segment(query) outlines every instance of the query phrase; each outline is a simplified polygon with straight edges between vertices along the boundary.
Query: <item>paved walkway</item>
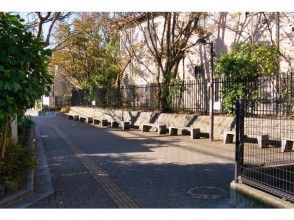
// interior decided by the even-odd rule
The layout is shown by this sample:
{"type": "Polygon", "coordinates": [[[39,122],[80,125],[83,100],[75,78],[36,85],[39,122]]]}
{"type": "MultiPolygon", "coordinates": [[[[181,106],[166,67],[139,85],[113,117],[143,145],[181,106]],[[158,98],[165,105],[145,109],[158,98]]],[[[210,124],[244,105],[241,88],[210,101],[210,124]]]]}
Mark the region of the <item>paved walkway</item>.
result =
{"type": "Polygon", "coordinates": [[[120,207],[127,208],[131,207],[150,208],[225,208],[229,206],[229,185],[233,178],[234,167],[233,163],[234,145],[224,145],[220,142],[210,142],[206,139],[192,140],[186,136],[177,136],[173,137],[157,134],[153,132],[145,133],[136,130],[126,131],[116,129],[95,127],[87,124],[68,120],[61,116],[54,117],[34,117],[39,127],[53,183],[54,193],[31,206],[32,208],[42,207],[46,208],[63,207],[76,208],[80,207],[89,208],[111,208],[120,207]]]}

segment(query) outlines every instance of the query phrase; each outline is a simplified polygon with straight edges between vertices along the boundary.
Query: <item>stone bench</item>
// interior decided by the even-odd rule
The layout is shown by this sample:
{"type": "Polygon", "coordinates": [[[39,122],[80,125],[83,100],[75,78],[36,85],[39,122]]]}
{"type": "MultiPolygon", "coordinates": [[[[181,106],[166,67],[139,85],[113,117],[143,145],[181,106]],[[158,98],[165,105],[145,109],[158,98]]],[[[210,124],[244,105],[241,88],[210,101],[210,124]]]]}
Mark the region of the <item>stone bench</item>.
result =
{"type": "MultiPolygon", "coordinates": [[[[128,121],[122,121],[110,120],[112,121],[107,121],[107,125],[106,124],[106,122],[103,123],[106,125],[102,125],[102,126],[106,126],[109,125],[110,125],[111,128],[118,128],[119,126],[122,127],[123,130],[126,130],[130,128],[130,122],[128,121]]],[[[101,123],[99,122],[101,121],[97,119],[95,119],[99,121],[97,124],[101,123]]]]}
{"type": "Polygon", "coordinates": [[[93,118],[91,117],[79,116],[79,121],[82,122],[93,123],[93,118]]]}
{"type": "Polygon", "coordinates": [[[116,128],[120,125],[119,124],[117,121],[113,120],[114,121],[110,121],[110,124],[111,128],[116,128]]]}
{"type": "Polygon", "coordinates": [[[120,124],[123,130],[129,130],[131,126],[131,122],[129,121],[121,121],[120,124]]]}
{"type": "Polygon", "coordinates": [[[73,114],[68,114],[68,119],[70,120],[74,120],[78,121],[79,119],[79,115],[73,114]]]}
{"type": "Polygon", "coordinates": [[[110,126],[113,128],[118,128],[120,126],[123,130],[127,130],[130,129],[130,125],[131,125],[130,121],[116,121],[114,120],[110,122],[110,126]]]}
{"type": "Polygon", "coordinates": [[[158,134],[165,134],[166,132],[166,125],[162,124],[153,124],[147,123],[149,124],[142,124],[142,132],[147,132],[153,127],[155,127],[157,130],[158,134]]]}
{"type": "Polygon", "coordinates": [[[106,119],[93,118],[93,123],[94,125],[97,124],[101,126],[101,127],[105,127],[108,126],[108,120],[106,119]]]}
{"type": "Polygon", "coordinates": [[[234,137],[236,133],[235,131],[224,131],[224,135],[223,142],[224,144],[233,143],[234,139],[234,137]]]}
{"type": "Polygon", "coordinates": [[[93,124],[95,125],[96,124],[100,124],[101,120],[97,118],[93,118],[93,124]]]}
{"type": "Polygon", "coordinates": [[[292,151],[294,139],[282,138],[281,141],[281,152],[287,152],[292,151]]]}
{"type": "Polygon", "coordinates": [[[201,135],[200,134],[200,130],[199,128],[187,127],[178,127],[170,126],[169,129],[169,135],[172,136],[176,136],[178,134],[178,130],[181,130],[183,135],[184,133],[184,131],[188,131],[190,133],[191,139],[199,139],[201,135]]]}
{"type": "Polygon", "coordinates": [[[81,122],[85,122],[86,121],[86,117],[82,116],[79,116],[79,121],[81,122]]]}
{"type": "Polygon", "coordinates": [[[269,135],[267,134],[257,134],[255,135],[250,135],[250,138],[248,135],[244,135],[244,142],[246,143],[250,143],[249,139],[253,139],[257,140],[258,146],[261,148],[265,148],[269,147],[269,135]]]}

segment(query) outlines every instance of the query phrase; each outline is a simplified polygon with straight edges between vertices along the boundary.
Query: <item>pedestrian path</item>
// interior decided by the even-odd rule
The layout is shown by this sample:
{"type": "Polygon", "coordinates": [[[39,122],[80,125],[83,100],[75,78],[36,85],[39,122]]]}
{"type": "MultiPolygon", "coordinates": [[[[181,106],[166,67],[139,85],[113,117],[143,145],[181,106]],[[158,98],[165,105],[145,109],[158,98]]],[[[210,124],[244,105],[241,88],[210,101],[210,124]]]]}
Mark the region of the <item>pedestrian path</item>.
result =
{"type": "Polygon", "coordinates": [[[114,208],[118,206],[107,196],[102,188],[92,177],[91,173],[74,154],[71,150],[57,134],[51,126],[48,126],[38,123],[42,135],[49,168],[51,175],[54,191],[54,193],[31,206],[33,208],[114,208]]]}
{"type": "Polygon", "coordinates": [[[176,137],[160,136],[154,133],[142,133],[138,131],[122,131],[118,129],[102,128],[93,126],[75,121],[70,121],[60,115],[55,117],[36,117],[35,119],[40,129],[51,175],[54,190],[53,194],[36,203],[31,207],[69,207],[73,208],[80,207],[113,208],[117,207],[128,208],[134,207],[147,208],[212,208],[229,206],[229,184],[233,178],[234,167],[233,162],[233,146],[224,145],[220,142],[210,143],[206,140],[191,140],[186,137],[176,137]]]}

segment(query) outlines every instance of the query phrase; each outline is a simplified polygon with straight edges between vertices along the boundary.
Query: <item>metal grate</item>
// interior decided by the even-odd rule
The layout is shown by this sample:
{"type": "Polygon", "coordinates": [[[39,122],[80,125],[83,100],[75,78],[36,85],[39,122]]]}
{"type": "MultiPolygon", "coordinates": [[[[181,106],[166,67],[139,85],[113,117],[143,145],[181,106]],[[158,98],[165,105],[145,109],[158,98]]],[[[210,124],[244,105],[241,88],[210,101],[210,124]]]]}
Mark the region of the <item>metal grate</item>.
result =
{"type": "Polygon", "coordinates": [[[241,99],[237,103],[237,120],[238,124],[237,129],[236,154],[236,179],[241,180],[242,182],[267,192],[288,200],[294,202],[294,148],[293,144],[294,138],[294,100],[290,99],[272,99],[268,100],[260,99],[253,100],[241,99]]]}

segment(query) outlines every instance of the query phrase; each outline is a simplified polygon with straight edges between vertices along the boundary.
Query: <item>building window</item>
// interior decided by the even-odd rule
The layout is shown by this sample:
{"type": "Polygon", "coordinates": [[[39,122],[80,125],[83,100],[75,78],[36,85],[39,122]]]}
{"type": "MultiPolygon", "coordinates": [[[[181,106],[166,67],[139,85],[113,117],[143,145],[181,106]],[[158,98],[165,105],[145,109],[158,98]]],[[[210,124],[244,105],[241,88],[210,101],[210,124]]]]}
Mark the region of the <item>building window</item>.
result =
{"type": "Polygon", "coordinates": [[[194,68],[194,73],[195,77],[198,77],[204,75],[204,69],[202,65],[196,65],[194,68]]]}

